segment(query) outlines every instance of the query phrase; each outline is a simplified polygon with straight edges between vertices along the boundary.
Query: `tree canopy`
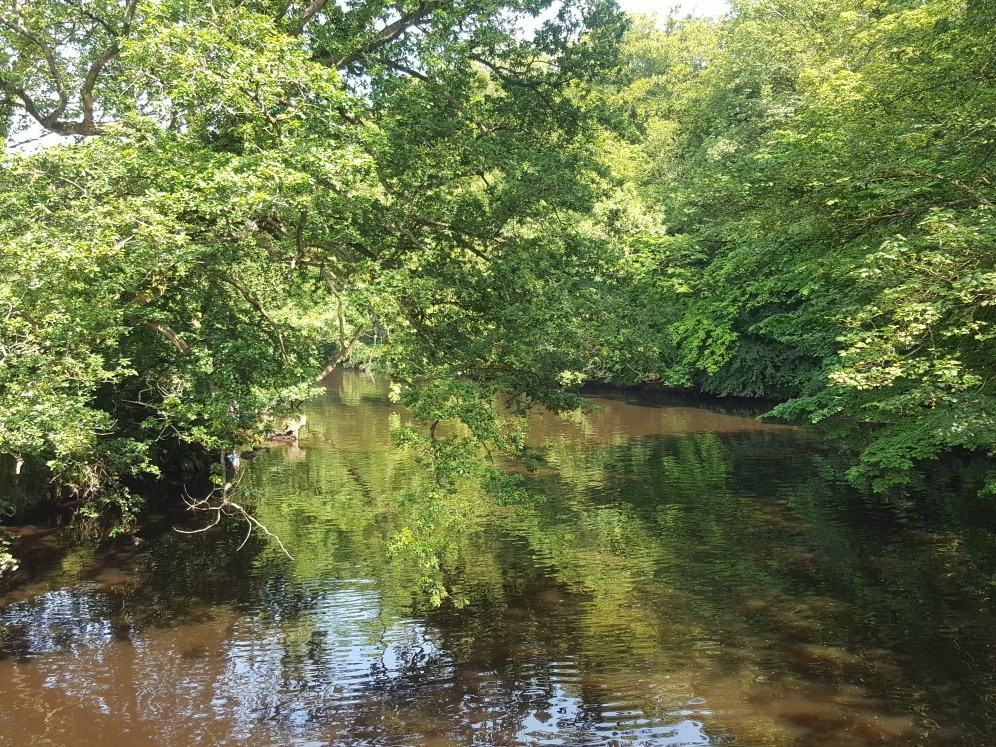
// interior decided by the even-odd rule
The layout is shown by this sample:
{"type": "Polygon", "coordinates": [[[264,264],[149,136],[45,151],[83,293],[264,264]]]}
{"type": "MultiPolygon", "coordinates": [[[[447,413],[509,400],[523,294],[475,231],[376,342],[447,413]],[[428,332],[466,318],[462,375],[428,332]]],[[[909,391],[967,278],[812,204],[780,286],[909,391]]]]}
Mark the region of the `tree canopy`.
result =
{"type": "MultiPolygon", "coordinates": [[[[598,337],[576,312],[574,294],[610,265],[575,217],[593,204],[600,170],[591,145],[598,112],[585,104],[584,85],[613,60],[625,22],[610,1],[561,2],[528,34],[519,27],[552,4],[538,0],[440,2],[56,2],[8,3],[0,29],[0,72],[9,138],[43,129],[75,140],[27,153],[9,150],[0,175],[0,306],[3,310],[3,364],[0,368],[0,452],[43,459],[64,486],[79,496],[115,495],[122,476],[155,470],[184,444],[219,451],[259,438],[270,418],[305,396],[315,380],[363,344],[391,343],[382,353],[397,379],[409,382],[462,380],[457,393],[483,403],[498,389],[557,405],[561,372],[584,368],[598,337]]],[[[429,421],[459,414],[461,405],[440,388],[411,402],[429,421]]]]}
{"type": "Polygon", "coordinates": [[[673,20],[663,29],[640,25],[628,35],[619,78],[605,88],[608,99],[630,109],[631,130],[611,147],[629,154],[629,172],[620,174],[643,214],[654,219],[630,234],[634,250],[649,253],[644,282],[656,290],[644,295],[659,313],[657,373],[664,382],[712,392],[788,399],[774,414],[819,423],[862,453],[851,477],[880,491],[908,482],[914,465],[953,449],[992,452],[996,440],[994,313],[996,308],[993,160],[996,151],[993,4],[984,2],[918,1],[797,2],[793,0],[745,0],[722,21],[673,20]]]}
{"type": "Polygon", "coordinates": [[[389,369],[405,402],[426,425],[460,420],[475,439],[467,454],[451,439],[432,439],[443,479],[492,446],[524,455],[523,439],[507,418],[536,404],[569,409],[585,381],[674,386],[783,400],[774,415],[821,424],[861,454],[851,478],[880,491],[903,485],[921,461],[955,449],[991,452],[996,439],[993,384],[996,283],[993,208],[995,14],[983,0],[738,0],[724,19],[626,20],[612,0],[345,0],[338,2],[135,0],[5,0],[0,15],[0,127],[7,143],[0,174],[0,453],[49,475],[78,504],[131,516],[127,479],[253,442],[309,393],[323,374],[350,358],[389,369]],[[55,146],[15,145],[43,132],[63,137],[55,146]]]}

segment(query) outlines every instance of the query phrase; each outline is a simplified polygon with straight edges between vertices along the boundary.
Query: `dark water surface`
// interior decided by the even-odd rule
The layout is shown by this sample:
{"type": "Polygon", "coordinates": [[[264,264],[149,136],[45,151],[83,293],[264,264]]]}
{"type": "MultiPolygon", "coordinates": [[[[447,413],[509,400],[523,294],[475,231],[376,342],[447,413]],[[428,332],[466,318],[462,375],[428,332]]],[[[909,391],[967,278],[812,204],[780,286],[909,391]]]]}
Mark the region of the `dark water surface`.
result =
{"type": "MultiPolygon", "coordinates": [[[[462,745],[467,744],[738,745],[994,744],[993,571],[996,564],[992,508],[979,499],[924,485],[917,507],[860,499],[843,485],[841,459],[805,431],[761,424],[748,414],[645,396],[597,397],[598,411],[572,419],[536,417],[533,436],[551,465],[527,479],[539,502],[472,511],[444,524],[451,545],[440,572],[452,597],[434,608],[426,596],[435,576],[403,554],[392,560],[390,549],[427,514],[409,509],[404,496],[416,472],[411,455],[393,448],[389,431],[405,417],[386,400],[386,383],[349,371],[331,382],[329,395],[308,408],[309,428],[299,446],[275,447],[248,465],[260,519],[284,540],[294,560],[256,533],[240,551],[246,528],[234,521],[197,536],[163,530],[140,545],[53,551],[0,599],[0,745],[462,745]]],[[[34,552],[61,541],[51,534],[34,540],[34,552]]]]}

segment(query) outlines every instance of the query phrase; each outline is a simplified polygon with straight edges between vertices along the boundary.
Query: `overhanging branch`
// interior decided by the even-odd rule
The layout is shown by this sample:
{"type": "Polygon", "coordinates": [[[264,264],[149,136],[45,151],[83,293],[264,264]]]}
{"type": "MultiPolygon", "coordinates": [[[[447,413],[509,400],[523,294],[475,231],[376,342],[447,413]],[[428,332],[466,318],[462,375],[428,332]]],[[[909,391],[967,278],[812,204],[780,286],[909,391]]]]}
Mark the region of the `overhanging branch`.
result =
{"type": "Polygon", "coordinates": [[[112,37],[111,43],[101,51],[88,68],[80,90],[81,120],[69,121],[61,119],[69,105],[69,94],[63,73],[59,66],[54,50],[41,37],[14,20],[1,20],[2,25],[40,49],[56,90],[58,103],[52,111],[44,113],[37,100],[24,88],[9,78],[0,76],[0,87],[19,101],[24,110],[44,128],[56,134],[66,136],[93,136],[102,134],[106,131],[107,123],[96,123],[94,113],[94,90],[100,76],[110,61],[120,53],[119,41],[130,33],[138,0],[127,0],[124,6],[121,27],[117,31],[106,21],[78,5],[73,4],[83,15],[99,25],[112,37]]]}
{"type": "Polygon", "coordinates": [[[282,356],[285,363],[290,361],[285,344],[283,336],[279,327],[276,322],[261,303],[248,288],[235,277],[221,273],[212,273],[213,276],[233,286],[254,309],[263,317],[271,328],[276,338],[281,351],[282,356]]]}
{"type": "Polygon", "coordinates": [[[328,58],[320,59],[321,62],[332,62],[337,69],[343,70],[364,57],[400,37],[405,31],[431,16],[432,10],[427,2],[420,2],[412,11],[400,17],[380,30],[370,41],[353,51],[334,61],[328,58]]]}

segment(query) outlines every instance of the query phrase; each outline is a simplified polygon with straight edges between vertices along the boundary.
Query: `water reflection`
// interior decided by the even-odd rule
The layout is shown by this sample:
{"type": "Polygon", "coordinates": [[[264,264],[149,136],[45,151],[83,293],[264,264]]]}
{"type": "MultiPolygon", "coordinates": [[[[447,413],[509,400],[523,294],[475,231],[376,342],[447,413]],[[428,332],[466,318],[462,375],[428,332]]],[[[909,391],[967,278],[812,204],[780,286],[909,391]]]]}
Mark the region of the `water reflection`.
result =
{"type": "Polygon", "coordinates": [[[419,591],[421,568],[387,559],[393,538],[416,520],[403,498],[422,477],[410,455],[391,447],[390,430],[405,419],[385,398],[385,382],[347,372],[308,413],[309,430],[299,445],[273,448],[250,463],[260,519],[281,536],[295,559],[255,536],[240,552],[241,526],[194,536],[166,532],[137,548],[77,549],[0,599],[0,743],[21,744],[619,744],[667,745],[742,744],[987,744],[994,720],[992,573],[995,563],[991,512],[967,496],[949,496],[935,486],[914,509],[859,499],[843,487],[837,458],[804,432],[760,423],[743,414],[629,398],[598,398],[599,409],[579,417],[536,417],[532,439],[546,450],[549,467],[528,479],[538,502],[493,508],[477,502],[460,527],[442,522],[443,573],[453,597],[468,603],[432,608],[419,591]]]}

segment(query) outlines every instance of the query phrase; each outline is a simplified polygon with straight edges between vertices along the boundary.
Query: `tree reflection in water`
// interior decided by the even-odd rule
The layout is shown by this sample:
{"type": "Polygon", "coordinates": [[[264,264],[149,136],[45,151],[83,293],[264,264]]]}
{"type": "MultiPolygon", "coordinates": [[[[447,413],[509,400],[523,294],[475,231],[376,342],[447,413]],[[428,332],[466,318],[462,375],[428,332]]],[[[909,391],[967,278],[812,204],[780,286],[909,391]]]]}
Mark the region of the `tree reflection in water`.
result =
{"type": "Polygon", "coordinates": [[[536,502],[497,506],[469,493],[444,506],[418,506],[405,497],[422,477],[410,453],[394,448],[389,432],[405,419],[385,398],[384,382],[347,371],[308,412],[310,431],[293,454],[279,447],[253,461],[251,479],[260,519],[283,538],[294,560],[256,536],[238,553],[243,528],[235,525],[194,537],[165,532],[137,549],[74,550],[0,600],[0,733],[13,743],[136,744],[710,744],[984,744],[994,722],[991,710],[993,611],[987,585],[994,566],[991,510],[943,487],[948,477],[940,474],[914,507],[864,499],[843,487],[838,459],[808,433],[759,423],[744,414],[638,398],[599,398],[596,411],[572,418],[536,417],[532,439],[546,450],[547,466],[527,479],[536,502]],[[407,526],[442,558],[437,575],[453,598],[434,608],[420,590],[429,571],[389,551],[407,526]]]}

